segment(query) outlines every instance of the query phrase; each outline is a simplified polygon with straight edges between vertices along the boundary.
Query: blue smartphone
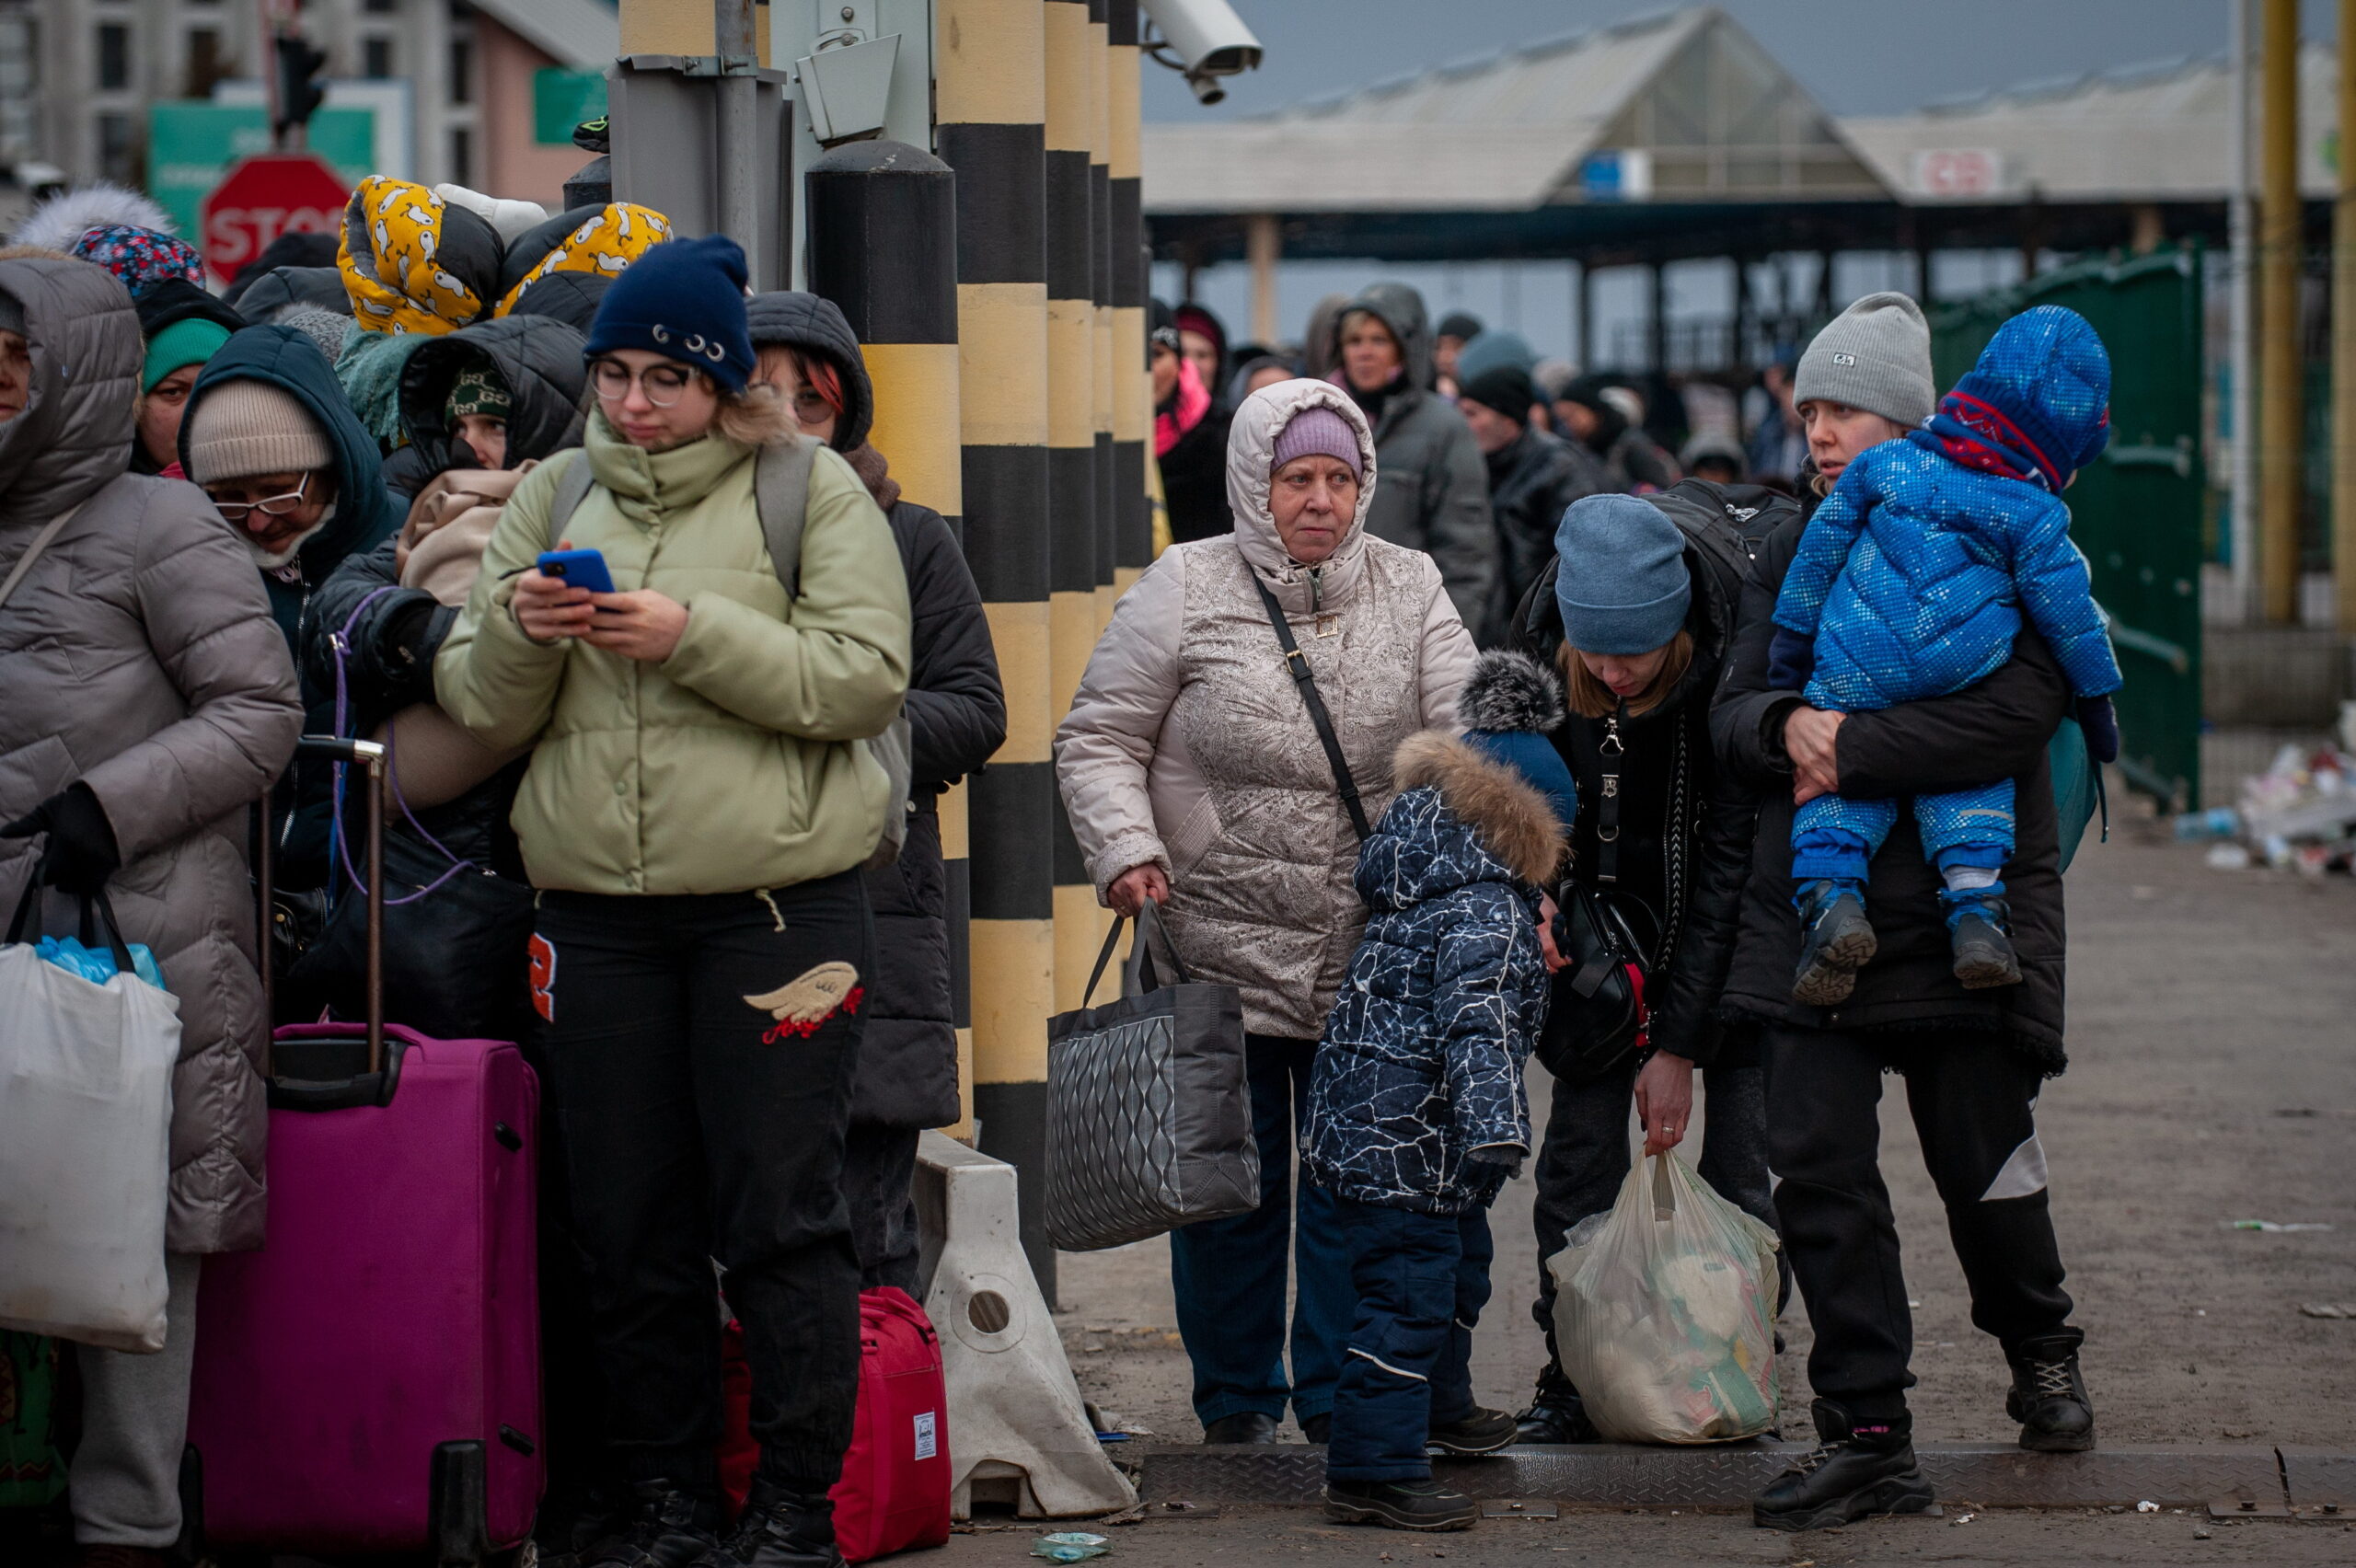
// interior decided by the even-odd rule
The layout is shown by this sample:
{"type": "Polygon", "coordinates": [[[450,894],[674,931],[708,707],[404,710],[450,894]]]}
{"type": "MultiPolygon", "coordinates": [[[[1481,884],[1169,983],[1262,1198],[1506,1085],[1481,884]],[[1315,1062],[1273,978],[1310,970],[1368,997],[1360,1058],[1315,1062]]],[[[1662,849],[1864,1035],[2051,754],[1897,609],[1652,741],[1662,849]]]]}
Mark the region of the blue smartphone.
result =
{"type": "Polygon", "coordinates": [[[536,562],[537,570],[543,575],[562,579],[569,586],[582,587],[595,593],[610,594],[616,591],[601,552],[593,548],[582,548],[540,553],[536,562]]]}

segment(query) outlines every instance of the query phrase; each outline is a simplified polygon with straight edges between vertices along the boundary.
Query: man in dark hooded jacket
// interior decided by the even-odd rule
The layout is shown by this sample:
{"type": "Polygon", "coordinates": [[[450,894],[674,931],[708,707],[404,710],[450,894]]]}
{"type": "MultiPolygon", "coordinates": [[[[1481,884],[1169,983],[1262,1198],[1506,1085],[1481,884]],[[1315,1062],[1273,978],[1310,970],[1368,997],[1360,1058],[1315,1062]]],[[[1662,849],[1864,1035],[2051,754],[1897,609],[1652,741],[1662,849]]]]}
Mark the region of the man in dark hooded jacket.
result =
{"type": "Polygon", "coordinates": [[[1336,376],[1372,425],[1377,449],[1377,479],[1365,526],[1374,536],[1430,554],[1466,627],[1480,629],[1489,613],[1498,569],[1498,545],[1490,509],[1485,465],[1461,414],[1432,390],[1434,375],[1426,306],[1419,293],[1406,284],[1379,282],[1361,292],[1340,314],[1334,337],[1336,376]]]}
{"type": "Polygon", "coordinates": [[[1484,647],[1507,642],[1514,632],[1514,610],[1555,554],[1555,531],[1572,501],[1611,489],[1600,467],[1584,448],[1531,426],[1528,421],[1538,393],[1528,373],[1516,364],[1499,363],[1467,379],[1457,403],[1484,458],[1500,553],[1498,585],[1485,626],[1474,628],[1484,647]]]}
{"type": "Polygon", "coordinates": [[[583,332],[551,316],[519,314],[479,322],[431,340],[414,352],[402,366],[398,409],[407,443],[384,461],[385,484],[397,495],[412,500],[430,479],[450,468],[510,468],[579,444],[584,419],[582,404],[587,378],[583,332]],[[462,439],[451,400],[454,388],[469,371],[485,377],[504,401],[504,449],[501,462],[488,463],[462,439]]]}
{"type": "MultiPolygon", "coordinates": [[[[313,592],[350,556],[374,548],[398,529],[400,506],[383,485],[377,444],[359,424],[331,368],[309,339],[288,326],[261,324],[235,333],[207,363],[191,392],[179,435],[181,467],[205,491],[255,559],[289,652],[299,652],[301,624],[313,592]]],[[[289,889],[317,888],[327,881],[330,769],[298,765],[272,797],[278,885],[289,889]]],[[[306,703],[306,733],[330,732],[334,718],[331,698],[306,703]]]]}
{"type": "Polygon", "coordinates": [[[1586,375],[1572,380],[1556,398],[1553,408],[1565,433],[1585,446],[1602,467],[1611,490],[1637,494],[1667,490],[1680,478],[1669,456],[1603,394],[1619,384],[1600,375],[1586,375]]]}

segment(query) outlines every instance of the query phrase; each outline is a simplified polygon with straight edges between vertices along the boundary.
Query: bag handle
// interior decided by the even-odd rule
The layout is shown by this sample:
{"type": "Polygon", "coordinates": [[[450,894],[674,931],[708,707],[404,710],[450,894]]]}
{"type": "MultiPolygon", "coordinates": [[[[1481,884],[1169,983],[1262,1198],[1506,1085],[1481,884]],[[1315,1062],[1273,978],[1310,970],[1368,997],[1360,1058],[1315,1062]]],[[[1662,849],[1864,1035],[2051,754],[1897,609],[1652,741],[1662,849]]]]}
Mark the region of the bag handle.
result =
{"type": "Polygon", "coordinates": [[[1672,1157],[1668,1151],[1652,1157],[1653,1171],[1653,1205],[1655,1221],[1667,1221],[1674,1216],[1677,1207],[1669,1164],[1672,1157]]]}
{"type": "MultiPolygon", "coordinates": [[[[94,910],[97,917],[97,928],[104,932],[106,943],[120,974],[136,976],[135,964],[121,931],[103,885],[91,894],[77,894],[83,945],[92,945],[94,910]]],[[[13,945],[23,941],[40,901],[41,885],[36,878],[29,878],[6,933],[6,943],[13,945]]]]}
{"type": "MultiPolygon", "coordinates": [[[[1194,983],[1163,925],[1155,900],[1144,899],[1138,918],[1137,951],[1141,960],[1141,978],[1149,991],[1161,988],[1149,938],[1149,929],[1161,936],[1179,984],[1194,983]]],[[[1094,991],[1116,949],[1118,939],[1127,917],[1117,916],[1104,941],[1083,994],[1081,1009],[1089,1007],[1094,991]]]]}
{"type": "Polygon", "coordinates": [[[1359,842],[1364,843],[1371,832],[1357,789],[1309,663],[1299,647],[1280,602],[1254,571],[1251,576],[1283,651],[1286,667],[1300,693],[1359,842]]]}
{"type": "MultiPolygon", "coordinates": [[[[298,760],[324,760],[335,765],[334,798],[341,802],[345,766],[358,766],[364,773],[367,807],[364,847],[366,880],[363,890],[365,906],[366,1071],[373,1075],[382,1070],[384,1055],[384,1009],[382,938],[384,898],[383,847],[386,808],[387,747],[370,740],[306,734],[298,739],[294,754],[298,760]]],[[[271,869],[266,859],[259,868],[265,920],[270,907],[269,874],[271,869]]],[[[262,926],[263,942],[268,943],[270,928],[262,926]]]]}

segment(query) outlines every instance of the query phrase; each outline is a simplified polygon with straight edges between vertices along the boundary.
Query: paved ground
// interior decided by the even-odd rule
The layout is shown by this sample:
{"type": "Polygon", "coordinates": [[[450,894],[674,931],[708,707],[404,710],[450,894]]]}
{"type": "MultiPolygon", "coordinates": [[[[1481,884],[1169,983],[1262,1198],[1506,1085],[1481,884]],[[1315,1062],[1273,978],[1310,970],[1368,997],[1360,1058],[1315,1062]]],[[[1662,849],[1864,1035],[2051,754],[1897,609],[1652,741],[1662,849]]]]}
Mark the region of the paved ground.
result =
{"type": "MultiPolygon", "coordinates": [[[[2106,1439],[2118,1444],[2252,1442],[2356,1447],[2356,1321],[2303,1316],[2303,1305],[2356,1302],[2356,894],[2347,878],[2308,882],[2283,872],[2214,872],[2152,821],[2121,821],[2108,846],[2089,845],[2071,875],[2073,1070],[2050,1087],[2040,1110],[2063,1244],[2089,1342],[2085,1355],[2106,1439]],[[2226,1228],[2239,1219],[2328,1225],[2327,1230],[2257,1232],[2226,1228]]],[[[1497,1526],[1480,1534],[1481,1562],[1549,1561],[1658,1561],[1661,1551],[1727,1562],[1842,1562],[1923,1555],[1961,1562],[2039,1556],[2043,1540],[2068,1541],[2067,1561],[2356,1561],[2356,1539],[2309,1526],[2224,1526],[2196,1544],[2189,1517],[2085,1517],[2076,1515],[1981,1515],[1967,1526],[1912,1524],[1790,1552],[1736,1520],[1583,1516],[1549,1526],[1497,1526]]],[[[1192,1439],[1185,1362],[1172,1329],[1165,1244],[1062,1259],[1060,1320],[1082,1388],[1093,1401],[1165,1438],[1192,1439]]],[[[1894,1084],[1883,1140],[1917,1311],[1917,1431],[1928,1441],[2009,1441],[2001,1357],[1969,1324],[1969,1301],[1894,1084]]],[[[1475,1383],[1488,1403],[1518,1403],[1542,1354],[1525,1305],[1537,1275],[1525,1181],[1499,1201],[1497,1294],[1476,1343],[1475,1383]]],[[[1259,1561],[1377,1558],[1354,1531],[1329,1538],[1300,1516],[1277,1514],[1123,1532],[1117,1555],[1152,1563],[1210,1561],[1222,1553],[1177,1539],[1190,1529],[1262,1544],[1259,1561]]],[[[1805,1428],[1806,1315],[1796,1301],[1785,1322],[1786,1434],[1805,1428]]],[[[994,1550],[990,1537],[958,1543],[976,1562],[994,1550]]]]}

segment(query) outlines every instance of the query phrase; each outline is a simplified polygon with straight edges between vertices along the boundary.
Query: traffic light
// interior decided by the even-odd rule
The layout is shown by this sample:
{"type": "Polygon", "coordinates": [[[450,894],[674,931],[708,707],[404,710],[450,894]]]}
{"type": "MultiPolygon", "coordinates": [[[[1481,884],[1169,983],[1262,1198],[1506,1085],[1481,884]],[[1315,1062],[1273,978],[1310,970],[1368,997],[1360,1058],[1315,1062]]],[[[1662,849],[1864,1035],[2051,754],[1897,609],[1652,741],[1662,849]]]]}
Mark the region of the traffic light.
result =
{"type": "Polygon", "coordinates": [[[290,128],[305,125],[324,98],[325,87],[317,75],[328,64],[328,55],[298,35],[283,31],[275,37],[276,91],[272,128],[275,136],[283,138],[290,128]]]}

